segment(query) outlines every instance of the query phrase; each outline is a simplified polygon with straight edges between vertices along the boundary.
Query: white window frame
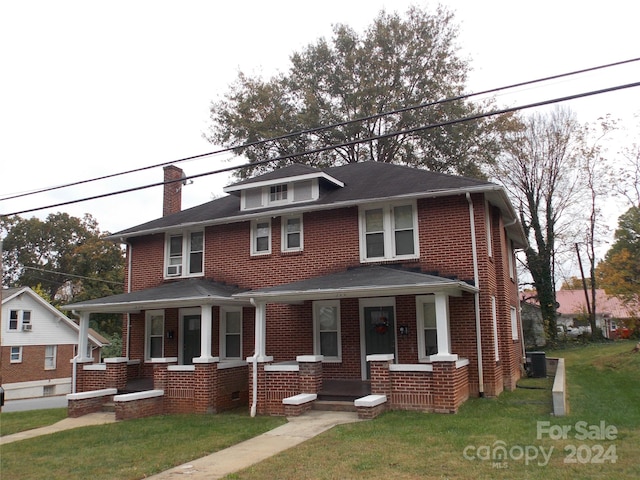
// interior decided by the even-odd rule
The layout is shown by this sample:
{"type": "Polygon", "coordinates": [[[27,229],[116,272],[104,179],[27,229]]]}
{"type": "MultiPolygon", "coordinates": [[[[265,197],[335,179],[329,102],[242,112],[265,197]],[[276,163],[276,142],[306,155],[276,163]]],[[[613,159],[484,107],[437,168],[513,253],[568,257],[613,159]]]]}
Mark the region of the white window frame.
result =
{"type": "Polygon", "coordinates": [[[282,252],[292,252],[303,251],[304,247],[304,237],[303,233],[304,229],[303,224],[303,214],[298,215],[286,216],[281,217],[281,248],[282,252]],[[299,233],[300,237],[300,245],[297,247],[289,247],[288,243],[288,239],[289,233],[299,233]],[[298,232],[289,232],[287,228],[288,226],[288,221],[293,219],[298,219],[300,227],[298,232]]]}
{"type": "Polygon", "coordinates": [[[44,370],[55,370],[57,367],[57,345],[45,345],[45,363],[44,370]],[[51,349],[51,351],[48,350],[51,349]]]}
{"type": "Polygon", "coordinates": [[[271,254],[272,248],[272,229],[271,218],[261,219],[252,220],[251,225],[251,255],[254,256],[267,255],[271,254]],[[268,246],[267,250],[258,250],[258,225],[268,223],[268,246]]]}
{"type": "Polygon", "coordinates": [[[359,212],[360,254],[361,263],[376,262],[391,260],[415,259],[420,257],[417,206],[416,201],[410,201],[387,204],[372,204],[360,207],[359,212]],[[412,212],[412,219],[413,241],[414,251],[412,254],[396,255],[396,249],[395,234],[396,230],[395,225],[394,209],[402,206],[411,206],[412,212]],[[384,256],[367,258],[367,234],[372,232],[366,232],[366,211],[381,209],[383,214],[383,225],[382,230],[384,246],[384,256]]]}
{"type": "MultiPolygon", "coordinates": [[[[431,357],[434,355],[427,355],[426,349],[426,345],[424,337],[425,324],[424,311],[424,304],[428,303],[432,303],[435,305],[437,295],[431,294],[429,295],[420,295],[416,296],[416,316],[418,333],[417,331],[418,353],[419,361],[423,363],[431,362],[431,357]]],[[[448,301],[449,301],[447,296],[447,313],[446,324],[448,332],[449,345],[446,351],[451,351],[451,336],[449,312],[448,301]]],[[[437,314],[438,310],[436,308],[436,336],[438,323],[437,318],[437,314]]],[[[437,344],[438,352],[441,352],[441,347],[437,344]]]]}
{"type": "Polygon", "coordinates": [[[313,327],[314,349],[314,355],[321,355],[321,335],[322,331],[320,327],[320,317],[319,313],[321,308],[329,307],[335,309],[336,315],[337,356],[324,356],[323,362],[330,363],[342,363],[341,326],[341,321],[340,300],[322,300],[322,301],[313,301],[313,327]]]}
{"type": "Polygon", "coordinates": [[[21,346],[11,346],[10,349],[10,363],[22,363],[23,347],[21,346]],[[17,352],[14,352],[14,349],[17,349],[17,352]]]}
{"type": "Polygon", "coordinates": [[[497,313],[496,300],[495,296],[491,296],[492,320],[492,324],[494,340],[494,349],[495,361],[497,362],[500,360],[499,349],[498,328],[497,325],[497,313]]]}
{"type": "Polygon", "coordinates": [[[288,183],[281,183],[277,184],[271,185],[265,189],[268,197],[268,205],[278,205],[283,204],[290,203],[290,200],[288,199],[292,184],[288,183]]]}
{"type": "Polygon", "coordinates": [[[205,238],[205,234],[204,230],[191,230],[193,231],[173,232],[167,233],[165,240],[165,255],[164,278],[199,277],[204,276],[205,238]],[[191,253],[201,253],[202,257],[201,272],[190,273],[191,265],[191,253]],[[182,248],[180,256],[171,256],[171,239],[177,237],[181,237],[182,243],[182,248]],[[191,251],[193,234],[202,234],[202,250],[191,251]],[[177,269],[176,272],[169,272],[170,267],[177,269]],[[175,261],[171,261],[172,258],[179,259],[179,263],[175,261]]]}
{"type": "Polygon", "coordinates": [[[493,257],[492,232],[491,225],[491,207],[489,202],[485,202],[485,225],[486,231],[487,251],[488,257],[491,258],[493,257]]]}
{"type": "Polygon", "coordinates": [[[31,322],[32,310],[12,309],[9,312],[9,320],[7,323],[7,331],[14,332],[26,330],[25,326],[28,326],[28,330],[31,330],[31,322]],[[12,321],[15,322],[15,328],[11,328],[12,321]],[[11,318],[15,312],[16,319],[11,318]]]}
{"type": "Polygon", "coordinates": [[[511,306],[510,309],[511,320],[512,338],[513,341],[517,341],[519,338],[518,326],[517,311],[515,307],[511,306]]]}
{"type": "Polygon", "coordinates": [[[243,359],[243,311],[242,307],[221,306],[220,309],[220,346],[219,350],[221,359],[243,359]],[[227,355],[226,340],[229,335],[232,335],[227,332],[227,313],[240,313],[240,332],[232,334],[239,336],[239,357],[231,357],[227,355]]]}
{"type": "Polygon", "coordinates": [[[507,251],[508,263],[508,267],[510,278],[511,280],[515,280],[515,269],[514,254],[512,242],[507,236],[507,251]]]}
{"type": "Polygon", "coordinates": [[[145,314],[145,360],[149,361],[155,358],[164,358],[165,341],[164,343],[166,322],[165,311],[163,310],[148,310],[145,314]],[[151,357],[151,337],[160,337],[162,340],[162,357],[151,357]],[[152,318],[162,316],[162,332],[159,336],[158,334],[152,335],[151,331],[152,327],[152,318]]]}
{"type": "Polygon", "coordinates": [[[13,310],[13,309],[9,311],[9,320],[7,324],[7,327],[8,331],[19,331],[20,327],[20,310],[13,310]],[[12,322],[15,322],[15,328],[12,328],[11,325],[12,322]],[[15,319],[11,317],[15,314],[15,319]]]}

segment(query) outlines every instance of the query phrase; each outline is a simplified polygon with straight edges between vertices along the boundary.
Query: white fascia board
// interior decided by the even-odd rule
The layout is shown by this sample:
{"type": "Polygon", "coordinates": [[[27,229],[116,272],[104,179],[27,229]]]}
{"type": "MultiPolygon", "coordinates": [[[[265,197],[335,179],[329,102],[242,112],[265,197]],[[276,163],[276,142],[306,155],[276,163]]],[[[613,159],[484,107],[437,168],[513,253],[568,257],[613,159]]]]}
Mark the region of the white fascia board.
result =
{"type": "Polygon", "coordinates": [[[250,306],[249,301],[238,298],[207,296],[205,297],[189,297],[177,299],[164,299],[144,301],[138,301],[115,303],[110,303],[70,306],[71,311],[95,313],[139,313],[144,310],[164,308],[171,308],[190,307],[204,305],[231,305],[250,306]]]}
{"type": "Polygon", "coordinates": [[[440,284],[412,284],[391,287],[387,286],[359,287],[336,289],[321,289],[306,291],[297,291],[293,290],[287,291],[259,293],[255,292],[243,292],[233,296],[237,298],[252,298],[269,303],[294,303],[311,300],[370,297],[404,295],[414,295],[432,293],[445,293],[451,296],[461,296],[462,292],[477,293],[479,289],[465,282],[460,281],[453,283],[449,282],[440,284]]]}

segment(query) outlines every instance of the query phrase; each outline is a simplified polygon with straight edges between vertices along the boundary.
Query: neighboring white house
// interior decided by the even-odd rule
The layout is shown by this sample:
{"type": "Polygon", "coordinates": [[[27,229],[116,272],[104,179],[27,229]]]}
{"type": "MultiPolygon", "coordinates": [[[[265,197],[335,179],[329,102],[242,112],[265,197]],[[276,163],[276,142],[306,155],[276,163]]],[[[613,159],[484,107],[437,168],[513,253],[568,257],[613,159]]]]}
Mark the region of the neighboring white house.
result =
{"type": "MultiPolygon", "coordinates": [[[[0,327],[0,381],[5,391],[5,400],[67,394],[71,392],[72,360],[76,354],[80,327],[28,287],[1,289],[2,305],[0,327]]],[[[94,331],[90,331],[88,356],[100,362],[100,349],[109,342],[94,331]]]]}

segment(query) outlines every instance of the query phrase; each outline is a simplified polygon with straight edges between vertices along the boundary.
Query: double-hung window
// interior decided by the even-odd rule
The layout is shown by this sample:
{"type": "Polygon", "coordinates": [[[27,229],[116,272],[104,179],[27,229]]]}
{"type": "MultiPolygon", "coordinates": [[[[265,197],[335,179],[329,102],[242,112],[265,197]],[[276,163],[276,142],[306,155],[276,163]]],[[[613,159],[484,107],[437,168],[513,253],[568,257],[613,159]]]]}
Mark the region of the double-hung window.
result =
{"type": "Polygon", "coordinates": [[[316,301],[313,305],[314,335],[314,353],[317,355],[324,355],[324,361],[341,361],[340,308],[340,301],[316,301]]]}
{"type": "Polygon", "coordinates": [[[287,217],[282,217],[282,252],[299,251],[303,250],[303,232],[302,215],[297,216],[287,217]]]}
{"type": "Polygon", "coordinates": [[[256,255],[271,254],[271,223],[270,219],[252,220],[251,229],[251,251],[252,255],[256,255]]]}
{"type": "Polygon", "coordinates": [[[31,320],[31,311],[27,310],[10,310],[9,314],[9,318],[8,327],[9,331],[17,331],[19,330],[30,331],[32,327],[31,320]]]}
{"type": "Polygon", "coordinates": [[[242,308],[221,307],[221,327],[220,344],[221,357],[225,359],[242,359],[242,308]]]}
{"type": "Polygon", "coordinates": [[[17,310],[10,310],[9,321],[9,330],[12,331],[17,331],[18,329],[18,323],[19,311],[17,310]]]}
{"type": "Polygon", "coordinates": [[[166,263],[165,277],[199,276],[203,274],[204,270],[204,231],[195,231],[186,233],[172,234],[168,235],[166,245],[166,263]]]}
{"type": "Polygon", "coordinates": [[[46,345],[45,348],[45,370],[52,370],[56,369],[56,363],[57,345],[46,345]]]}
{"type": "Polygon", "coordinates": [[[425,296],[420,296],[416,298],[417,303],[418,323],[418,337],[419,353],[421,358],[425,358],[438,353],[437,323],[436,318],[435,298],[432,294],[425,296]]]}
{"type": "Polygon", "coordinates": [[[373,261],[412,258],[419,256],[418,247],[418,235],[416,206],[413,202],[407,204],[378,206],[372,207],[362,207],[360,211],[360,223],[361,261],[373,261]]]}
{"type": "Polygon", "coordinates": [[[288,184],[281,184],[279,185],[274,185],[270,187],[269,198],[269,204],[279,203],[283,203],[287,202],[288,196],[288,184]]]}
{"type": "Polygon", "coordinates": [[[22,361],[22,346],[12,346],[10,349],[10,363],[21,363],[22,361]]]}
{"type": "Polygon", "coordinates": [[[145,348],[146,352],[145,357],[147,360],[164,357],[164,311],[160,310],[154,311],[147,311],[146,315],[145,348]]]}

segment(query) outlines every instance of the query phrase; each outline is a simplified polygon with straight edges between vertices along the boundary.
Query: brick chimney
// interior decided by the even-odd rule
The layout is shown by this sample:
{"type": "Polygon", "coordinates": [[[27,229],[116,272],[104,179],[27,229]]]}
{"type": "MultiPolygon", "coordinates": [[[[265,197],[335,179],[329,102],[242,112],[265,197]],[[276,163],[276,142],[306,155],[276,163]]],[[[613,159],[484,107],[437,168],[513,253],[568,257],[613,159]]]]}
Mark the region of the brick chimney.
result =
{"type": "Polygon", "coordinates": [[[181,211],[181,192],[183,184],[181,179],[185,176],[182,168],[171,165],[164,167],[164,182],[170,182],[175,180],[175,182],[164,184],[163,207],[163,217],[181,211]]]}

